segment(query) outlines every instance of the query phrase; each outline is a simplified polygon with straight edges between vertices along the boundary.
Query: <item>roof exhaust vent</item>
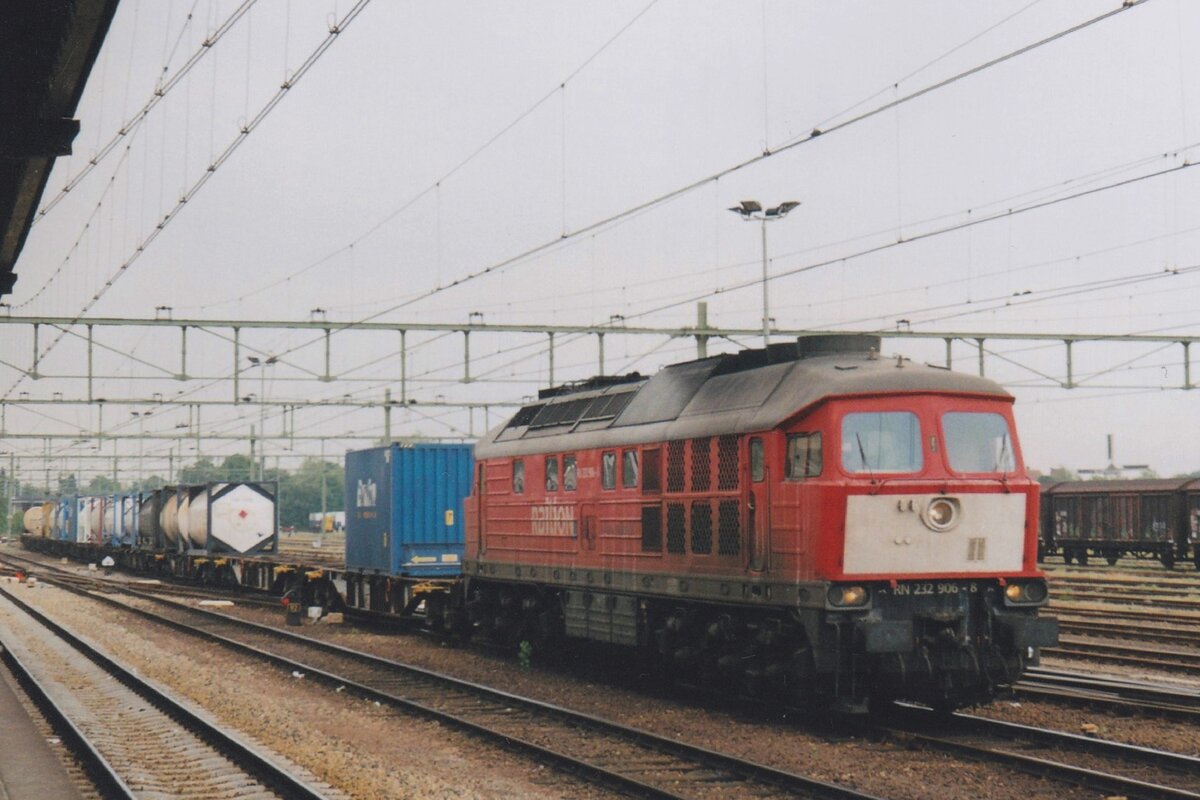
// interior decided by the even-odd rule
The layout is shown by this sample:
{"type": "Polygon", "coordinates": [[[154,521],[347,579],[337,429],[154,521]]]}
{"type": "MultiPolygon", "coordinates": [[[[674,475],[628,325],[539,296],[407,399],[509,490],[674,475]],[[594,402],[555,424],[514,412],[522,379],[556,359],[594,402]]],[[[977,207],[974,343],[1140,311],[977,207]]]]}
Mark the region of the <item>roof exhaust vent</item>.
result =
{"type": "Polygon", "coordinates": [[[798,337],[796,348],[800,358],[853,353],[866,356],[873,350],[878,353],[881,347],[881,336],[872,334],[854,333],[850,334],[822,334],[798,337]]]}

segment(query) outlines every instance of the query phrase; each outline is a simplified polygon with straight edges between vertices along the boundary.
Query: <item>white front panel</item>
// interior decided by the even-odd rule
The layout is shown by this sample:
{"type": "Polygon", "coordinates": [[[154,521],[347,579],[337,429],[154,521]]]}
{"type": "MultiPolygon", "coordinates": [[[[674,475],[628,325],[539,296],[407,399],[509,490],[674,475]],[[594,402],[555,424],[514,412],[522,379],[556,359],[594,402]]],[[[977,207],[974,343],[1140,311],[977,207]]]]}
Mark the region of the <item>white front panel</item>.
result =
{"type": "Polygon", "coordinates": [[[211,537],[225,544],[236,552],[245,553],[274,533],[275,505],[273,501],[243,484],[211,502],[212,529],[210,533],[211,537]]]}
{"type": "Polygon", "coordinates": [[[1023,561],[1026,499],[1025,494],[978,494],[946,495],[960,502],[959,523],[948,531],[932,531],[922,520],[922,512],[930,501],[943,495],[902,495],[852,496],[848,498],[844,551],[844,573],[849,574],[911,573],[991,573],[1020,571],[1023,561]]]}

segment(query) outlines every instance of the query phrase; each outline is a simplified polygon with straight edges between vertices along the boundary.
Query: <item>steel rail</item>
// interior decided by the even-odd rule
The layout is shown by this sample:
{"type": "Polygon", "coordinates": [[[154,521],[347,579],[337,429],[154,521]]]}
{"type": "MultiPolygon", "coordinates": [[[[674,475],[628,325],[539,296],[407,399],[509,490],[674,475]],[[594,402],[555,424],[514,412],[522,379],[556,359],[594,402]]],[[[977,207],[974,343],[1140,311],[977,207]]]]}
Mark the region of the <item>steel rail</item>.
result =
{"type": "MultiPolygon", "coordinates": [[[[866,800],[873,797],[850,788],[752,762],[563,707],[497,690],[486,686],[279,629],[201,609],[190,608],[119,585],[123,593],[169,607],[173,611],[204,620],[202,624],[224,626],[292,644],[371,667],[379,675],[401,676],[439,686],[434,695],[443,696],[448,688],[494,704],[506,711],[515,707],[632,744],[656,754],[691,763],[688,769],[717,770],[725,774],[720,780],[750,781],[809,797],[842,800],[866,800]]],[[[600,781],[609,786],[644,797],[677,798],[682,796],[631,776],[536,743],[385,689],[380,689],[226,636],[73,586],[64,588],[168,627],[265,660],[289,671],[298,671],[315,680],[367,698],[441,721],[511,749],[550,762],[569,772],[600,781]]],[[[677,771],[679,767],[663,767],[664,771],[677,771]]],[[[52,584],[58,578],[44,578],[52,584]]]]}
{"type": "Polygon", "coordinates": [[[0,639],[0,659],[14,677],[22,689],[45,718],[54,732],[66,746],[72,757],[78,762],[96,790],[106,800],[128,799],[134,800],[138,797],[84,733],[71,720],[65,711],[54,700],[32,672],[4,642],[0,639]]]}
{"type": "MultiPolygon", "coordinates": [[[[1164,770],[1194,778],[1200,774],[1200,758],[1136,745],[957,712],[947,717],[925,708],[909,704],[897,704],[894,710],[898,715],[896,719],[904,725],[905,732],[923,734],[931,729],[936,731],[936,738],[952,741],[946,734],[953,734],[969,737],[990,737],[1006,742],[1026,742],[1044,746],[1122,760],[1135,766],[1164,770]]],[[[1039,757],[1034,765],[1036,771],[1042,772],[1048,763],[1061,764],[1068,769],[1062,774],[1069,780],[1086,777],[1087,785],[1102,791],[1128,792],[1136,796],[1197,797],[1196,792],[1051,760],[1039,757]],[[1148,787],[1154,787],[1149,795],[1144,794],[1148,787]],[[1082,769],[1086,771],[1082,777],[1077,771],[1082,769]]],[[[979,741],[967,744],[973,747],[980,746],[979,741]]],[[[994,746],[984,745],[985,749],[993,750],[994,746]]]]}
{"type": "Polygon", "coordinates": [[[1141,798],[1145,800],[1199,800],[1200,794],[1083,767],[1075,766],[1052,760],[938,735],[922,733],[907,729],[892,729],[884,727],[880,729],[900,740],[910,740],[938,749],[981,761],[1006,765],[1026,773],[1050,778],[1060,782],[1082,786],[1107,793],[1115,792],[1120,796],[1141,798]]]}
{"type": "Polygon", "coordinates": [[[268,755],[204,719],[173,698],[94,648],[1,586],[0,595],[141,697],[231,759],[238,767],[290,800],[326,800],[326,795],[316,788],[290,774],[286,769],[276,764],[268,755]]]}
{"type": "Polygon", "coordinates": [[[1153,648],[1145,645],[1137,647],[1093,641],[1086,637],[1060,637],[1058,645],[1051,648],[1042,648],[1042,654],[1050,656],[1086,658],[1122,664],[1174,671],[1184,671],[1194,674],[1195,670],[1200,667],[1200,652],[1157,648],[1153,648]]]}

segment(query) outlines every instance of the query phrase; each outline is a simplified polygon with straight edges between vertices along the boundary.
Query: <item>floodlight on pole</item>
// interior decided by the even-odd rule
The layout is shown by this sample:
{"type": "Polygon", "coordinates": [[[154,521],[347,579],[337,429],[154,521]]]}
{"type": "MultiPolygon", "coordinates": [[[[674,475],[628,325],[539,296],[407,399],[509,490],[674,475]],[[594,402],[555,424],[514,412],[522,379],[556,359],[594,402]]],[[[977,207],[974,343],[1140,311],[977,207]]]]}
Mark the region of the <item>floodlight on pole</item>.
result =
{"type": "Polygon", "coordinates": [[[743,200],[737,205],[728,209],[736,213],[745,221],[757,221],[761,222],[762,248],[763,338],[764,348],[769,347],[770,323],[769,311],[768,268],[767,223],[781,219],[802,203],[798,201],[785,201],[777,206],[765,209],[757,200],[743,200]]]}

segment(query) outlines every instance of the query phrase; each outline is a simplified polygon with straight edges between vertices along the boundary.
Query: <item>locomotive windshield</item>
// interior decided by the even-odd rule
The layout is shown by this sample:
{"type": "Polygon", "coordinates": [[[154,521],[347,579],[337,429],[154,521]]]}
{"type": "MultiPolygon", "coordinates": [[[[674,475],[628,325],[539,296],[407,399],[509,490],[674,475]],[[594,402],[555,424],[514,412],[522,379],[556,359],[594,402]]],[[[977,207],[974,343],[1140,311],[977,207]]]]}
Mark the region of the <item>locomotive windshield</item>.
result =
{"type": "Polygon", "coordinates": [[[845,471],[853,473],[918,473],[923,467],[919,421],[912,412],[860,412],[846,414],[842,422],[841,439],[842,461],[845,471]]]}
{"type": "Polygon", "coordinates": [[[981,473],[1010,472],[1016,469],[1015,457],[1007,421],[1000,414],[972,412],[948,412],[943,417],[943,426],[946,443],[946,450],[951,469],[960,473],[981,473]]]}

